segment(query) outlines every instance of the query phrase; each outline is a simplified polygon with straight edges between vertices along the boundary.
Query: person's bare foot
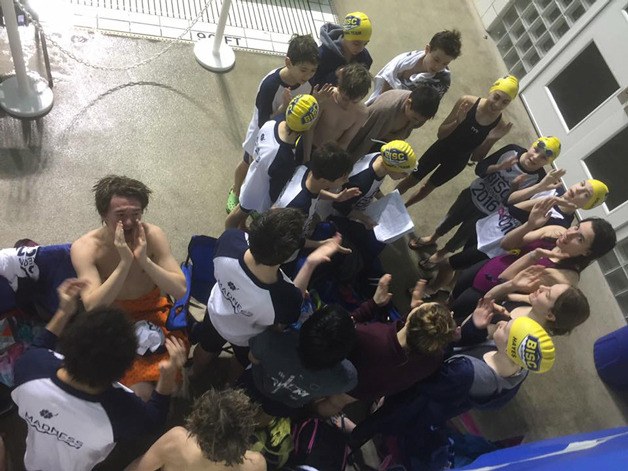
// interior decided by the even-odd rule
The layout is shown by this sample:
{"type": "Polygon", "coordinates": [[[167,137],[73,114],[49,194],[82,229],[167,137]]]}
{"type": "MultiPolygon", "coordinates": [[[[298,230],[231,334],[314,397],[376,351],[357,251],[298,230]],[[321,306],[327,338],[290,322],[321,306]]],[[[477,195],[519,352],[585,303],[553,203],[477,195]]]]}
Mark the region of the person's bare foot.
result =
{"type": "Polygon", "coordinates": [[[447,252],[442,251],[438,251],[431,255],[428,259],[429,264],[433,267],[437,265],[445,259],[447,255],[447,252]]]}

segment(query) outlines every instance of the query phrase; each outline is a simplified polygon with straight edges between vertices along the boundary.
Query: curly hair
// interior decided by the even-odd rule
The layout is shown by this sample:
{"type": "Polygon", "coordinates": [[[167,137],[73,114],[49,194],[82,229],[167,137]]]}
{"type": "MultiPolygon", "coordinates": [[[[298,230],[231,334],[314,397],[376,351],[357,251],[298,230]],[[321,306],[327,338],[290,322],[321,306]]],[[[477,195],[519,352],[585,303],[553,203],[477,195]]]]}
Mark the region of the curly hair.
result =
{"type": "Polygon", "coordinates": [[[146,208],[149,202],[149,196],[152,192],[145,184],[139,181],[125,176],[112,175],[108,175],[98,180],[92,189],[95,195],[95,202],[97,210],[101,217],[105,216],[109,208],[112,197],[117,196],[122,196],[136,198],[140,202],[142,210],[146,208]]]}
{"type": "Polygon", "coordinates": [[[437,352],[442,349],[453,340],[454,335],[456,328],[456,323],[450,313],[449,309],[441,304],[432,302],[423,304],[410,313],[406,322],[407,330],[407,344],[411,352],[427,354],[432,354],[437,352]]]}
{"type": "Polygon", "coordinates": [[[58,343],[59,352],[64,355],[63,365],[72,378],[91,387],[103,388],[120,379],[131,365],[136,356],[137,342],[133,324],[125,312],[116,308],[107,307],[94,309],[90,311],[77,314],[68,324],[61,333],[58,343]]]}
{"type": "Polygon", "coordinates": [[[203,454],[208,460],[218,462],[224,461],[228,467],[243,463],[245,454],[250,445],[250,439],[257,424],[256,417],[258,410],[258,406],[252,403],[249,398],[241,389],[230,389],[220,390],[210,389],[195,401],[192,411],[186,419],[185,424],[190,436],[195,438],[203,454]]]}

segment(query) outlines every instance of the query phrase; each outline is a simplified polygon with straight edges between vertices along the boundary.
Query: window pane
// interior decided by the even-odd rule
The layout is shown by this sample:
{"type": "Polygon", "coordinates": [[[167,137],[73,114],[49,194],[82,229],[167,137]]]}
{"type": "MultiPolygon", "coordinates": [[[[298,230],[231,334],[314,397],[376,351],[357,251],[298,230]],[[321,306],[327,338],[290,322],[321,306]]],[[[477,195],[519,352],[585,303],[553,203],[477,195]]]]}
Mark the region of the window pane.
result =
{"type": "Polygon", "coordinates": [[[616,299],[623,313],[625,318],[628,320],[628,291],[617,296],[616,295],[616,299]]]}
{"type": "Polygon", "coordinates": [[[620,263],[618,259],[613,250],[612,250],[598,260],[601,269],[603,273],[607,273],[614,269],[620,267],[620,263]]]}
{"type": "Polygon", "coordinates": [[[628,279],[625,274],[623,268],[619,268],[605,275],[606,279],[613,294],[615,295],[628,290],[628,279]]]}
{"type": "Polygon", "coordinates": [[[570,130],[574,127],[617,90],[619,86],[594,42],[592,42],[549,84],[548,88],[554,99],[565,122],[570,130]]]}
{"type": "Polygon", "coordinates": [[[622,240],[617,244],[617,251],[619,252],[621,259],[624,264],[628,266],[628,238],[626,238],[622,240]]]}
{"type": "Polygon", "coordinates": [[[628,184],[626,184],[626,177],[628,174],[628,161],[626,157],[628,154],[628,128],[624,128],[623,130],[583,160],[593,177],[602,181],[609,187],[609,194],[605,203],[609,211],[614,209],[623,203],[628,200],[628,184]]]}

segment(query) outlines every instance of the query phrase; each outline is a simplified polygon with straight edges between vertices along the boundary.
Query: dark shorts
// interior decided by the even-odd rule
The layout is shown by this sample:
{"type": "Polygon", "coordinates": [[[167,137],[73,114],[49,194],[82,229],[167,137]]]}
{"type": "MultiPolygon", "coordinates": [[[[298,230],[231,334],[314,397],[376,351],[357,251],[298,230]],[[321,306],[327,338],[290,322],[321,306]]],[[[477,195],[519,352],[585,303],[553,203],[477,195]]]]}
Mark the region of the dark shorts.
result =
{"type": "Polygon", "coordinates": [[[243,161],[248,165],[250,165],[252,161],[252,156],[245,151],[243,155],[243,161]]]}
{"type": "MultiPolygon", "coordinates": [[[[190,330],[190,341],[194,344],[198,343],[202,349],[209,353],[219,355],[223,350],[228,341],[223,338],[214,327],[206,310],[203,320],[195,324],[190,330]]],[[[249,363],[248,357],[249,347],[245,347],[232,345],[235,357],[243,366],[247,366],[249,363]]]]}

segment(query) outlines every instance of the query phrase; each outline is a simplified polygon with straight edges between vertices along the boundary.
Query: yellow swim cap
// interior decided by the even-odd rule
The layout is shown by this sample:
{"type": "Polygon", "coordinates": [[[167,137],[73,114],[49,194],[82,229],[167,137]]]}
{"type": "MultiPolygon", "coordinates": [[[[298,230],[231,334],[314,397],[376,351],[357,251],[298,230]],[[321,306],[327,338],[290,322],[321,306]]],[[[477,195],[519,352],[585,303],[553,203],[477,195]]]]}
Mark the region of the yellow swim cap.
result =
{"type": "Polygon", "coordinates": [[[506,354],[518,365],[525,369],[537,373],[544,373],[552,368],[555,358],[555,348],[552,340],[542,326],[532,319],[528,317],[518,317],[511,322],[510,330],[506,354]]]}
{"type": "Polygon", "coordinates": [[[589,200],[583,208],[588,210],[594,208],[598,206],[604,202],[609,192],[609,190],[606,184],[598,180],[594,179],[587,180],[591,185],[593,189],[593,194],[589,200]]]}
{"type": "Polygon", "coordinates": [[[307,94],[300,94],[293,98],[290,102],[286,110],[286,123],[291,130],[297,132],[303,132],[308,130],[314,123],[318,115],[319,109],[318,102],[314,96],[307,94]]]}
{"type": "Polygon", "coordinates": [[[511,100],[515,99],[518,93],[519,88],[519,84],[518,79],[512,75],[508,75],[503,77],[496,80],[489,90],[489,93],[496,91],[500,91],[506,94],[511,100]]]}
{"type": "Polygon", "coordinates": [[[549,163],[551,163],[559,156],[561,149],[561,144],[559,139],[553,136],[547,136],[545,137],[540,137],[533,143],[533,147],[538,148],[545,151],[546,156],[549,158],[549,163]]]}
{"type": "Polygon", "coordinates": [[[400,140],[395,140],[386,144],[381,147],[381,153],[383,160],[384,167],[388,170],[398,172],[411,173],[416,168],[417,160],[416,156],[411,146],[406,141],[400,140]]]}
{"type": "Polygon", "coordinates": [[[362,12],[354,12],[348,14],[345,18],[342,26],[345,38],[349,40],[354,40],[369,41],[371,36],[372,30],[371,22],[367,15],[362,12]]]}

